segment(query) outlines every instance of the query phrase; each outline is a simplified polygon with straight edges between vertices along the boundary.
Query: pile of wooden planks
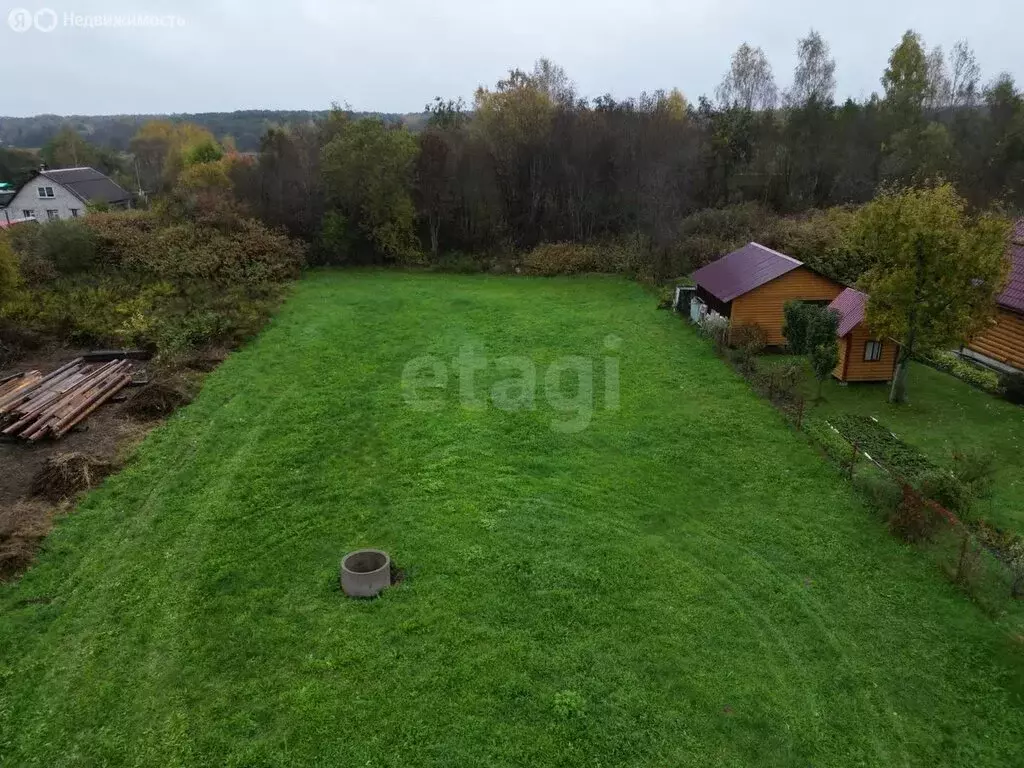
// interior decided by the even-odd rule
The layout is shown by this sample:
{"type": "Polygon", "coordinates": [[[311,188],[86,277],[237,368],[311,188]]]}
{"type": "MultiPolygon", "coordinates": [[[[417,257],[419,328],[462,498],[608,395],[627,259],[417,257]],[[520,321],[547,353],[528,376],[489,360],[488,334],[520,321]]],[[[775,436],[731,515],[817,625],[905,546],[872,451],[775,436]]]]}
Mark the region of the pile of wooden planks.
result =
{"type": "Polygon", "coordinates": [[[45,376],[38,371],[28,371],[0,383],[0,422],[2,434],[34,442],[46,436],[61,438],[132,381],[132,363],[124,358],[103,363],[89,363],[79,357],[45,376]]]}

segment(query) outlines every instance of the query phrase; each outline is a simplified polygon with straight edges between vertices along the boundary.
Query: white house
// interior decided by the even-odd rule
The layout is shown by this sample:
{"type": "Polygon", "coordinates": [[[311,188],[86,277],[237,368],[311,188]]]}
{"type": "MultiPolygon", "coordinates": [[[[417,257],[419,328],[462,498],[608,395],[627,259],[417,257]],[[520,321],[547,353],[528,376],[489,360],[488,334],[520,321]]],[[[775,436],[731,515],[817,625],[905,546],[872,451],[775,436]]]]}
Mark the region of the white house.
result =
{"type": "Polygon", "coordinates": [[[104,174],[89,167],[49,170],[43,169],[21,187],[7,205],[4,218],[14,219],[33,218],[41,222],[50,220],[75,218],[86,214],[87,204],[105,204],[112,208],[128,208],[130,201],[129,193],[104,174]]]}

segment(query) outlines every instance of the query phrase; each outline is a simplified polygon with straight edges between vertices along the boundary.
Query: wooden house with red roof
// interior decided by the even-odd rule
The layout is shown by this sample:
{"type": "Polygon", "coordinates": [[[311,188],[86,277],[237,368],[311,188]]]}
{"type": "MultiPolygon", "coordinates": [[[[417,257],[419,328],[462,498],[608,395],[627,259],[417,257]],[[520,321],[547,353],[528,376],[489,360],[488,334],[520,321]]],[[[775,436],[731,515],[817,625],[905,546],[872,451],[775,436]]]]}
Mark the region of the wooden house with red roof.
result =
{"type": "Polygon", "coordinates": [[[832,374],[839,380],[845,382],[886,382],[892,380],[898,356],[899,344],[893,340],[881,338],[872,333],[866,322],[867,295],[852,288],[847,288],[828,306],[840,316],[837,334],[839,338],[839,361],[832,374]]]}
{"type": "Polygon", "coordinates": [[[1020,219],[1016,224],[1009,252],[1011,269],[1007,284],[997,300],[997,313],[991,326],[971,340],[963,352],[967,356],[1001,369],[1009,367],[1024,371],[1024,219],[1020,219]]]}
{"type": "Polygon", "coordinates": [[[696,285],[696,299],[707,308],[729,318],[732,332],[745,324],[756,324],[765,332],[767,345],[780,346],[786,342],[782,332],[784,317],[784,305],[791,300],[828,304],[844,290],[841,284],[811,269],[796,259],[757,243],[751,242],[694,272],[692,278],[696,285]]]}

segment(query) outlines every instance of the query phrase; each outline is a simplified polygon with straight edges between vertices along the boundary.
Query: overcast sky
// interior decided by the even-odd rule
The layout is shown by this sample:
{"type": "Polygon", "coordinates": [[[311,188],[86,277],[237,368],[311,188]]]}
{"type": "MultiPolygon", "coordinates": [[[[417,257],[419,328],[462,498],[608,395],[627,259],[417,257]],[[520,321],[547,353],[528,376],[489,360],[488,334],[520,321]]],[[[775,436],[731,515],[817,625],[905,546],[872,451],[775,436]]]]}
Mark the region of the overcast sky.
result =
{"type": "Polygon", "coordinates": [[[908,27],[920,32],[929,46],[940,44],[946,50],[963,37],[975,48],[985,81],[1005,70],[1024,81],[1024,57],[1020,51],[1020,31],[1024,26],[1024,3],[1017,0],[860,0],[835,4],[826,0],[325,0],[260,0],[81,0],[35,4],[23,0],[5,8],[8,23],[0,29],[0,46],[8,75],[0,102],[0,115],[203,112],[258,108],[320,109],[337,100],[361,111],[416,112],[435,95],[470,98],[478,84],[492,84],[511,67],[529,68],[537,57],[546,56],[565,68],[582,95],[626,97],[650,89],[679,87],[690,100],[713,92],[737,46],[744,41],[765,48],[781,88],[791,81],[796,40],[813,27],[826,38],[836,59],[839,96],[865,97],[876,90],[890,50],[908,27]],[[71,16],[151,14],[161,22],[147,27],[76,27],[71,16]]]}

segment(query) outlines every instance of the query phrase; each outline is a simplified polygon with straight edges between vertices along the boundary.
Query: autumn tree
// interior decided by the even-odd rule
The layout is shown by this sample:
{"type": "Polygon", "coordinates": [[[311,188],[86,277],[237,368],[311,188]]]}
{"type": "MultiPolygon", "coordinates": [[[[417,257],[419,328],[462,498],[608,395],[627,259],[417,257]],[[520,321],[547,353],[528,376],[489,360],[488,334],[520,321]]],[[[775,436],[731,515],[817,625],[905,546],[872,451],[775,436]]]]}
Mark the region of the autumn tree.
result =
{"type": "Polygon", "coordinates": [[[40,155],[44,163],[51,169],[78,167],[93,167],[108,175],[113,175],[121,171],[123,164],[116,154],[108,149],[99,147],[89,142],[69,125],[65,125],[41,148],[40,155]]]}
{"type": "Polygon", "coordinates": [[[976,106],[980,93],[979,85],[981,73],[974,51],[970,47],[966,40],[960,40],[954,46],[949,56],[950,68],[950,106],[957,108],[972,107],[976,106]]]}
{"type": "Polygon", "coordinates": [[[95,166],[98,155],[96,148],[79,135],[72,127],[65,125],[42,148],[40,154],[45,164],[51,168],[63,168],[87,166],[95,166]]]}
{"type": "Polygon", "coordinates": [[[165,191],[171,189],[185,164],[186,157],[193,148],[204,144],[218,146],[212,132],[192,123],[163,120],[152,120],[143,124],[129,143],[130,150],[134,156],[135,169],[140,183],[147,191],[165,191]]]}
{"type": "Polygon", "coordinates": [[[1008,267],[1004,256],[1009,229],[1008,221],[991,214],[971,215],[965,202],[948,183],[923,189],[885,190],[861,210],[858,235],[859,247],[874,259],[859,283],[868,294],[867,323],[881,337],[898,339],[901,345],[889,401],[906,401],[908,365],[916,350],[954,347],[964,343],[985,325],[995,309],[995,299],[1004,284],[1008,267]]]}
{"type": "Polygon", "coordinates": [[[813,101],[822,105],[829,105],[833,103],[836,86],[835,74],[836,64],[828,45],[819,33],[812,29],[806,37],[799,40],[797,47],[797,64],[794,71],[793,85],[786,93],[786,101],[791,107],[802,107],[813,101]]]}
{"type": "Polygon", "coordinates": [[[775,107],[778,93],[771,66],[763,50],[759,47],[753,47],[744,42],[733,55],[729,69],[716,91],[716,95],[722,107],[736,107],[747,110],[771,109],[775,107]]]}
{"type": "Polygon", "coordinates": [[[419,250],[414,228],[416,212],[411,195],[414,168],[418,151],[416,140],[405,128],[390,128],[379,120],[368,118],[347,123],[341,132],[324,147],[322,162],[328,200],[329,204],[351,224],[375,253],[389,259],[406,259],[414,256],[419,250]]]}
{"type": "Polygon", "coordinates": [[[893,49],[886,69],[881,80],[885,94],[885,104],[900,128],[921,120],[924,106],[932,92],[933,85],[930,79],[928,59],[920,35],[909,29],[903,36],[900,43],[893,49]]]}

